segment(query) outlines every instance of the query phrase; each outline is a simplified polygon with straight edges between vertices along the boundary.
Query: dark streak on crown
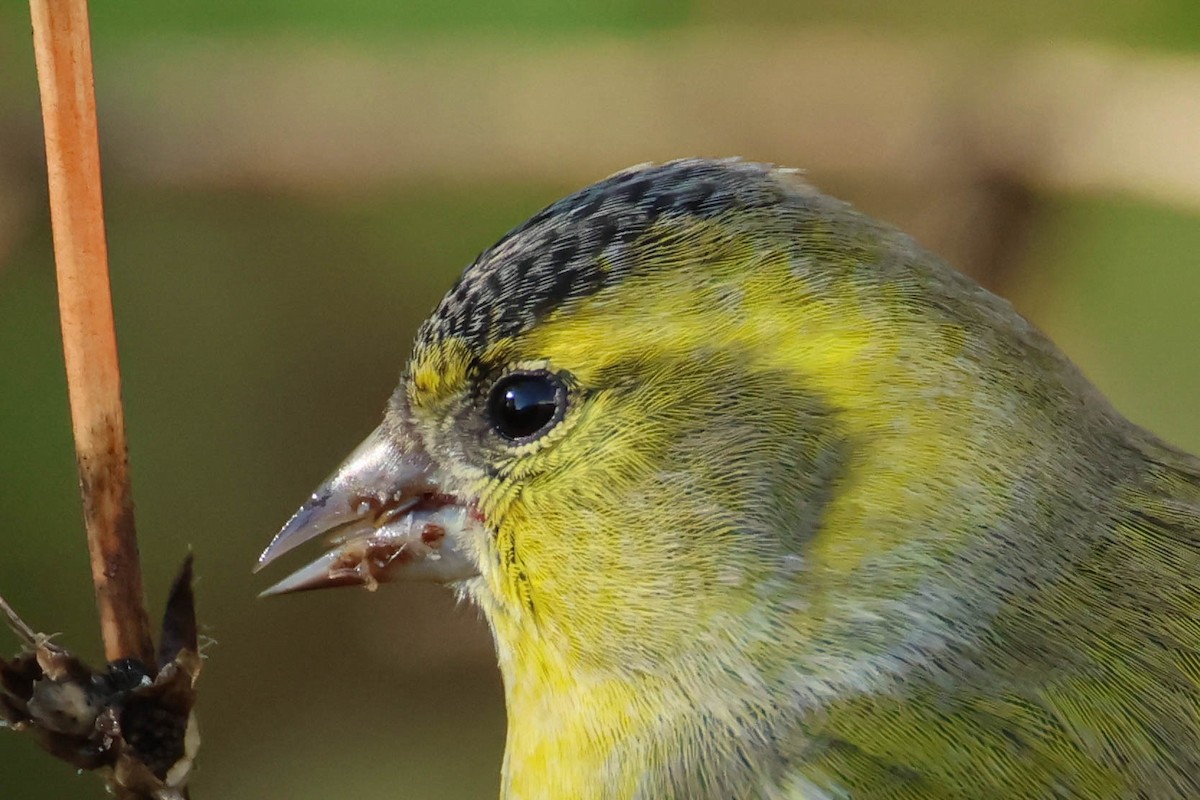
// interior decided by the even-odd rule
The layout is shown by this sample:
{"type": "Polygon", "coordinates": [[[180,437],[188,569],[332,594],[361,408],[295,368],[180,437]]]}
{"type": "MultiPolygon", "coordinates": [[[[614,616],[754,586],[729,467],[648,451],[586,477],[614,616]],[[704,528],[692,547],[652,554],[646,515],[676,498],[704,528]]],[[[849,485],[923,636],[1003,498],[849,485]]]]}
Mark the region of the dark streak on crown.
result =
{"type": "Polygon", "coordinates": [[[477,353],[496,340],[521,333],[558,306],[593,295],[607,285],[617,284],[639,268],[631,246],[640,242],[651,227],[665,217],[713,218],[731,212],[779,204],[787,191],[773,176],[773,166],[729,160],[716,161],[691,159],[629,169],[583,189],[543,209],[483,253],[464,272],[417,335],[420,346],[460,337],[477,353]]]}

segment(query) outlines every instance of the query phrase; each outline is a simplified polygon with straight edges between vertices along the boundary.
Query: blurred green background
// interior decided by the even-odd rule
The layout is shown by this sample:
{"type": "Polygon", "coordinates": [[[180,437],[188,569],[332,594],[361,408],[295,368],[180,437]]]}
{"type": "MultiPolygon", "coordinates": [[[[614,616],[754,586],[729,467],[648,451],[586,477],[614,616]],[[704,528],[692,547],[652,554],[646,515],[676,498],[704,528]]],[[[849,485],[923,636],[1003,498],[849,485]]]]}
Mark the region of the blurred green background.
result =
{"type": "MultiPolygon", "coordinates": [[[[254,599],[270,580],[249,574],[257,553],[310,489],[376,422],[416,327],[466,262],[510,227],[565,192],[633,162],[686,155],[737,155],[805,167],[816,183],[913,232],[926,244],[1008,296],[1061,344],[1129,416],[1182,446],[1200,450],[1200,151],[1200,6],[1193,0],[1028,0],[971,4],[926,0],[878,2],[508,0],[95,2],[93,16],[111,262],[137,508],[149,592],[155,613],[186,549],[195,550],[207,653],[200,708],[204,740],[195,798],[471,798],[495,796],[505,728],[501,692],[487,635],[475,612],[434,586],[254,599]]],[[[38,628],[98,661],[60,350],[33,61],[24,6],[0,7],[0,590],[38,628]]],[[[0,734],[0,799],[103,798],[99,783],[50,761],[20,736],[0,734]]],[[[17,642],[0,634],[0,651],[14,652],[17,642]]]]}

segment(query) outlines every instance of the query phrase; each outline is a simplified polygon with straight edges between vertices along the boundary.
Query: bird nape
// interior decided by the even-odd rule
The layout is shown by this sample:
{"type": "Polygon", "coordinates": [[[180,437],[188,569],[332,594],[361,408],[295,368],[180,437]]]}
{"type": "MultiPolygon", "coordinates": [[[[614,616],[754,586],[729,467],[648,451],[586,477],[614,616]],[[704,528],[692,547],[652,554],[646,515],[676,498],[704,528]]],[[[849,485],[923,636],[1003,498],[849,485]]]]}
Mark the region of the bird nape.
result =
{"type": "Polygon", "coordinates": [[[1200,785],[1200,462],[1124,419],[1050,342],[1003,301],[889,228],[816,191],[794,171],[739,161],[683,160],[621,172],[545,208],[477,257],[424,324],[381,425],[292,518],[263,554],[259,566],[324,533],[333,549],[269,592],[413,579],[443,582],[479,605],[494,633],[509,722],[500,791],[503,798],[844,798],[855,800],[966,798],[1197,798],[1200,785]]]}

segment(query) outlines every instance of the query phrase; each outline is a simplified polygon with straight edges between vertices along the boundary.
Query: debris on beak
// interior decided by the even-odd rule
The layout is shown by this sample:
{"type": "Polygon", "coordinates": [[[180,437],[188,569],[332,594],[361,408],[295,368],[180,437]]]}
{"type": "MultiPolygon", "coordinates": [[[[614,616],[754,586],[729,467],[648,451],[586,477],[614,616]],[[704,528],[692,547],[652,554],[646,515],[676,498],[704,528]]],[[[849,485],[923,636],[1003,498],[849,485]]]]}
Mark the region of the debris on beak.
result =
{"type": "Polygon", "coordinates": [[[263,596],[339,586],[362,585],[373,591],[379,583],[402,580],[421,580],[447,583],[472,577],[478,569],[460,547],[465,529],[479,524],[472,509],[455,497],[444,492],[432,461],[419,452],[401,452],[381,428],[375,430],[290,519],[259,558],[256,571],[309,540],[325,535],[331,550],[263,592],[263,596]]]}

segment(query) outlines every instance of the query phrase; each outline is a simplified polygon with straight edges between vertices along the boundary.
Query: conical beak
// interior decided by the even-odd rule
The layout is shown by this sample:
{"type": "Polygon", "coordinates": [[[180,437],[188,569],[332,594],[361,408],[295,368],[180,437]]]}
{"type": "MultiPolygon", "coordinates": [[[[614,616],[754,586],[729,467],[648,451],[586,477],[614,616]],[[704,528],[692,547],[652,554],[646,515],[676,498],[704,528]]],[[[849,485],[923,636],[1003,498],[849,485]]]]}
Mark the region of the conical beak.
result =
{"type": "Polygon", "coordinates": [[[302,505],[260,556],[255,572],[291,550],[323,534],[333,547],[325,554],[263,592],[263,596],[337,586],[362,585],[374,590],[379,583],[400,580],[452,582],[477,575],[477,568],[461,548],[468,527],[481,525],[472,509],[445,491],[434,464],[421,452],[402,452],[380,427],[373,432],[302,505]]]}

